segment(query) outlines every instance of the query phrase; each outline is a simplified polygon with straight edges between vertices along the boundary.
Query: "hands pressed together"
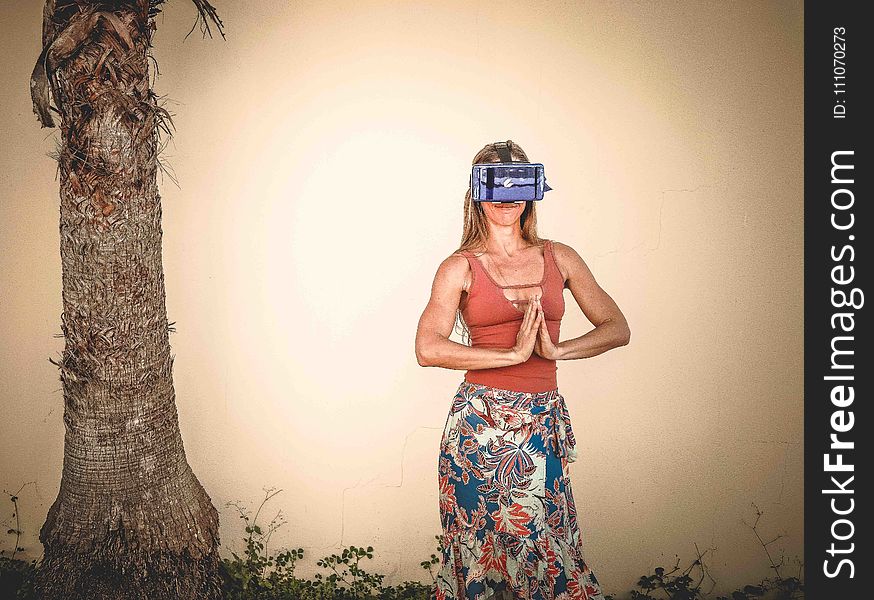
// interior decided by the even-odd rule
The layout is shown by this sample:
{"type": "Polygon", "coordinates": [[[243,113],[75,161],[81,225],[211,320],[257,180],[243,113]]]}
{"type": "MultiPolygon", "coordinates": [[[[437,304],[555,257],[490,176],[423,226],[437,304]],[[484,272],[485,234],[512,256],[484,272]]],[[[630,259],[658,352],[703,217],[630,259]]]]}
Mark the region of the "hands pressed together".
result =
{"type": "Polygon", "coordinates": [[[536,296],[528,302],[513,351],[517,355],[521,362],[527,361],[533,352],[544,358],[553,360],[558,358],[558,348],[552,341],[548,331],[542,306],[540,300],[540,296],[536,296]]]}

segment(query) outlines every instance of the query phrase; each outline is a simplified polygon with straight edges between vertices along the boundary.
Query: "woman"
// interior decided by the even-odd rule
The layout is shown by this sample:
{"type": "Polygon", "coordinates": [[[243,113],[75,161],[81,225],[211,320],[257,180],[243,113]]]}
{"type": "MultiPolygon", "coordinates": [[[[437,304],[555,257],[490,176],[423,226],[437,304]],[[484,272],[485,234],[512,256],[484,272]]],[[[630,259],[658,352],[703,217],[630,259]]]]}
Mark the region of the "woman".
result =
{"type": "MultiPolygon", "coordinates": [[[[467,370],[453,400],[442,437],[438,466],[439,506],[444,536],[442,562],[431,597],[437,600],[509,598],[517,600],[604,600],[598,581],[584,561],[567,463],[576,460],[575,442],[566,405],[557,388],[556,361],[592,357],[629,342],[631,332],[624,316],[610,296],[598,285],[583,259],[568,245],[537,237],[535,201],[511,203],[472,202],[470,188],[465,195],[464,230],[460,248],[440,264],[433,283],[431,297],[419,321],[415,348],[419,365],[467,370]],[[584,335],[559,342],[559,328],[564,309],[563,290],[566,286],[595,328],[584,335]],[[457,318],[472,344],[468,345],[448,340],[457,318]]],[[[495,144],[486,145],[474,158],[473,164],[500,162],[495,144]]],[[[529,162],[523,149],[509,141],[512,160],[529,162]]]]}

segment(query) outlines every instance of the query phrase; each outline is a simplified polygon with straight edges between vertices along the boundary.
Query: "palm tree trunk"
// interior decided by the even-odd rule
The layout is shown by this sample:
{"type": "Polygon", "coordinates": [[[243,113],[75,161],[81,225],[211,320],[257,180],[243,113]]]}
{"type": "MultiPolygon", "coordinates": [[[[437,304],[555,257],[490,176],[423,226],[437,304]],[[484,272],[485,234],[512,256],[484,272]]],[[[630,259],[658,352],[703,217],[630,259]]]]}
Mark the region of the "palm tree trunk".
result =
{"type": "MultiPolygon", "coordinates": [[[[187,463],[176,412],[162,261],[161,203],[156,180],[159,127],[165,129],[170,117],[157,103],[149,82],[148,49],[160,0],[104,2],[80,0],[47,0],[44,11],[42,52],[31,81],[35,112],[43,126],[53,126],[48,97],[50,91],[60,117],[59,171],[64,353],[58,365],[63,386],[65,435],[63,470],[60,491],[39,534],[45,550],[34,583],[38,597],[47,599],[219,598],[218,512],[187,463]]],[[[196,0],[199,10],[208,3],[196,0]]]]}

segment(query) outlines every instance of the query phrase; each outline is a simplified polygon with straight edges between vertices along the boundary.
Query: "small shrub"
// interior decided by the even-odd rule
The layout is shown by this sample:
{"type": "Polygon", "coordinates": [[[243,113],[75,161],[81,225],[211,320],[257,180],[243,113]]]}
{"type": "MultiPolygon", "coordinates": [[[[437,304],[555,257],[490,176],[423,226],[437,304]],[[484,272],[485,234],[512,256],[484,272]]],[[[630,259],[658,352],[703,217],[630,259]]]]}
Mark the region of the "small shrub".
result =
{"type": "MultiPolygon", "coordinates": [[[[364,547],[349,546],[339,553],[320,558],[316,563],[326,573],[316,573],[312,581],[294,577],[294,566],[304,555],[303,548],[287,550],[273,556],[264,552],[270,537],[284,522],[280,511],[269,524],[266,533],[256,522],[265,503],[282,490],[266,489],[266,495],[254,517],[250,517],[248,511],[236,503],[227,503],[237,507],[245,523],[246,549],[243,558],[232,551],[233,559],[222,559],[222,574],[226,596],[230,600],[357,600],[368,599],[401,600],[428,600],[431,586],[415,582],[404,582],[397,586],[383,586],[384,575],[367,572],[361,561],[373,558],[373,546],[364,547]]],[[[440,561],[433,553],[431,559],[422,563],[424,569],[440,561]]]]}
{"type": "MultiPolygon", "coordinates": [[[[678,558],[674,567],[667,573],[663,567],[657,567],[652,575],[643,575],[636,585],[643,591],[634,590],[630,592],[630,600],[696,600],[710,597],[710,592],[716,583],[710,575],[704,558],[708,551],[700,552],[696,546],[697,557],[686,569],[680,570],[678,558]],[[701,590],[705,577],[713,584],[707,592],[701,590]]],[[[768,560],[770,569],[774,571],[776,577],[769,577],[754,585],[746,585],[727,596],[718,596],[715,600],[804,600],[804,585],[801,578],[803,571],[803,563],[797,560],[798,576],[783,577],[782,570],[785,564],[783,558],[778,562],[772,557],[769,547],[783,536],[779,535],[766,542],[759,533],[758,528],[762,512],[753,502],[756,514],[756,518],[753,524],[744,523],[749,527],[762,547],[768,560]]]]}
{"type": "Polygon", "coordinates": [[[32,575],[36,567],[36,558],[28,562],[15,558],[18,552],[25,550],[20,544],[22,531],[20,522],[18,502],[20,491],[32,481],[22,485],[16,493],[5,492],[12,504],[12,513],[8,521],[14,521],[14,525],[8,527],[6,532],[8,536],[14,536],[13,547],[11,552],[5,549],[0,549],[0,598],[5,598],[21,600],[31,600],[34,596],[32,586],[32,575]]]}
{"type": "MultiPolygon", "coordinates": [[[[231,551],[232,558],[223,558],[220,567],[225,599],[231,600],[429,600],[444,547],[444,536],[436,535],[437,551],[419,565],[430,574],[431,584],[407,581],[395,586],[383,586],[384,575],[368,572],[361,564],[373,557],[374,548],[350,546],[335,554],[319,559],[316,564],[326,572],[315,574],[314,579],[302,579],[295,576],[295,565],[305,556],[302,547],[271,554],[267,550],[272,533],[285,523],[280,510],[264,531],[257,522],[264,505],[280,491],[269,488],[254,517],[246,509],[235,503],[245,524],[245,551],[242,556],[231,551]]],[[[701,590],[705,579],[715,585],[705,562],[706,551],[701,553],[696,546],[697,557],[685,568],[681,570],[679,558],[670,571],[657,566],[652,574],[642,576],[627,597],[631,600],[701,600],[711,597],[710,591],[701,590]]],[[[766,543],[759,534],[758,525],[762,512],[756,507],[756,521],[748,525],[762,546],[774,575],[754,585],[746,585],[727,596],[719,596],[715,600],[804,600],[803,563],[798,562],[798,575],[784,576],[784,559],[774,560],[768,547],[783,536],[778,536],[766,543]]],[[[26,562],[14,556],[23,549],[19,544],[22,533],[18,524],[18,496],[10,493],[16,525],[7,529],[7,534],[15,537],[12,551],[0,550],[0,599],[33,600],[32,576],[37,567],[36,560],[26,562]]],[[[606,600],[614,600],[614,596],[606,595],[606,600]]]]}

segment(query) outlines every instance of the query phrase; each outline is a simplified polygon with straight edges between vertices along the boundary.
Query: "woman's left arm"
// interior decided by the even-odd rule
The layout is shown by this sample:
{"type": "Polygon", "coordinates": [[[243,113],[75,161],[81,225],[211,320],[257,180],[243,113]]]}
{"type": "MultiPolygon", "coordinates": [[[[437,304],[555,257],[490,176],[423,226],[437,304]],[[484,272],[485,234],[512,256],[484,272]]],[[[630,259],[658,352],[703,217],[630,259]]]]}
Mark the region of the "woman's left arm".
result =
{"type": "Polygon", "coordinates": [[[553,242],[554,255],[560,269],[566,272],[566,284],[580,308],[595,328],[581,336],[554,344],[549,335],[544,318],[541,322],[540,331],[535,351],[546,359],[565,360],[592,357],[612,349],[629,343],[631,334],[626,318],[610,295],[599,285],[585,262],[573,248],[559,242],[553,242]]]}

